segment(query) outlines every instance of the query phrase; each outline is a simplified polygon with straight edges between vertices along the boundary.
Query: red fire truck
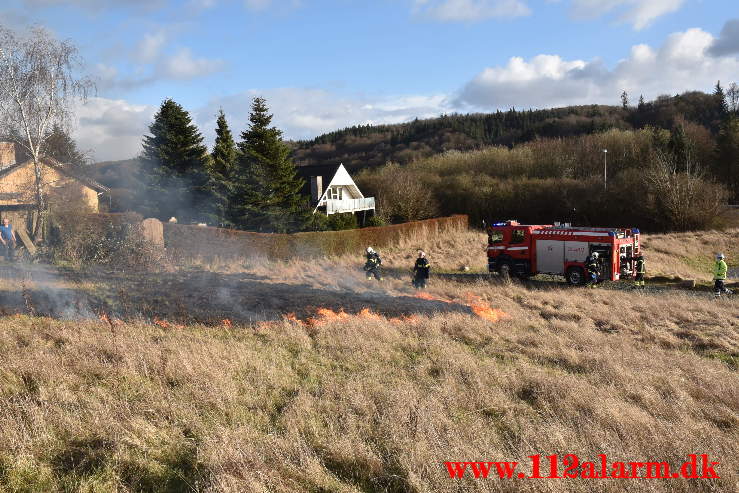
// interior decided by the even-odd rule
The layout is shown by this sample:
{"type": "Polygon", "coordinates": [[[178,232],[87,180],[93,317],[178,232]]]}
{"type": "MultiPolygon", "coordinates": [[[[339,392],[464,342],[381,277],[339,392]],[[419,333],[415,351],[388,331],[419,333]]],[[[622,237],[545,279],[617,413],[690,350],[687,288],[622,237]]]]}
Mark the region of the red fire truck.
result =
{"type": "Polygon", "coordinates": [[[539,225],[524,225],[512,220],[491,224],[487,229],[489,240],[487,252],[489,271],[521,277],[533,276],[540,273],[562,275],[573,285],[584,284],[586,277],[585,260],[591,253],[598,252],[601,265],[600,280],[616,280],[630,278],[634,275],[634,259],[640,252],[639,229],[582,227],[574,227],[569,224],[539,225]]]}

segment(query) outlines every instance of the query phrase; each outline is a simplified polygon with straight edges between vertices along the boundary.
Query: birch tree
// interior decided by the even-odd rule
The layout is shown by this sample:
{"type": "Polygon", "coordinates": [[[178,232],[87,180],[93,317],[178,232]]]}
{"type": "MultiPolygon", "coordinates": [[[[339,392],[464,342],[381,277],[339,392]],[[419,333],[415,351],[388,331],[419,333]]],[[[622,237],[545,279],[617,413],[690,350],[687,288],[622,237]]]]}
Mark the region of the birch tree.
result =
{"type": "Polygon", "coordinates": [[[35,239],[40,239],[47,211],[47,207],[42,180],[41,161],[46,141],[52,133],[54,127],[69,129],[75,103],[85,100],[94,86],[90,78],[78,74],[83,65],[77,49],[70,41],[59,41],[43,28],[37,27],[20,35],[0,25],[0,127],[5,136],[21,147],[32,158],[35,175],[35,204],[38,218],[34,232],[35,239]]]}

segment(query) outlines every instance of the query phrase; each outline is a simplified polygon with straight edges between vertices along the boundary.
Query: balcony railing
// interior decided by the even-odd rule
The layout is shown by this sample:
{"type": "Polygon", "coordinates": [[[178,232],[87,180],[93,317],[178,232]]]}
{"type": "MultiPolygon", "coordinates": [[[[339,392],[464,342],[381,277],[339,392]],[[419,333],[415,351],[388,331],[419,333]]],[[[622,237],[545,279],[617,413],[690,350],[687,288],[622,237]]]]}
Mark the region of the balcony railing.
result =
{"type": "Polygon", "coordinates": [[[371,210],[375,209],[375,197],[369,197],[367,198],[356,199],[334,200],[329,199],[325,201],[326,210],[326,214],[329,215],[337,213],[344,213],[371,210]]]}

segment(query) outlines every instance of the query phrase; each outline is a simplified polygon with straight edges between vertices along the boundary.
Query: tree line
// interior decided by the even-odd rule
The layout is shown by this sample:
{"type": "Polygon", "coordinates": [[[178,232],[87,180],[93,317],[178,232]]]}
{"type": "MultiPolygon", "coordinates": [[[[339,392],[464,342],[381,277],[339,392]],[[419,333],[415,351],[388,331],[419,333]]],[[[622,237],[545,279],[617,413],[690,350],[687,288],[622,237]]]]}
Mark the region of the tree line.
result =
{"type": "Polygon", "coordinates": [[[149,128],[150,135],[145,136],[138,170],[140,186],[136,210],[146,215],[168,220],[173,217],[185,222],[199,222],[226,227],[271,232],[287,232],[300,230],[310,226],[312,219],[306,198],[300,194],[305,182],[298,176],[290,155],[290,149],[282,138],[282,132],[272,124],[272,117],[264,99],[256,96],[252,103],[248,126],[240,135],[240,140],[236,142],[222,110],[218,112],[215,143],[212,150],[208,150],[198,129],[193,123],[189,114],[181,105],[170,99],[163,101],[149,128]]]}
{"type": "Polygon", "coordinates": [[[570,138],[590,135],[616,130],[634,130],[657,128],[677,133],[690,126],[692,146],[710,147],[711,152],[701,156],[701,163],[712,177],[721,181],[731,192],[733,201],[739,201],[736,158],[737,122],[737,107],[739,103],[739,87],[733,82],[726,89],[718,82],[712,94],[694,91],[672,96],[661,96],[652,101],[645,101],[642,95],[634,105],[625,91],[621,94],[621,104],[617,106],[595,105],[521,111],[514,108],[489,114],[447,115],[435,118],[393,125],[361,125],[335,131],[295,144],[294,159],[298,164],[331,163],[343,162],[351,171],[384,166],[388,161],[404,165],[449,151],[471,151],[493,146],[512,148],[540,140],[570,138]]]}

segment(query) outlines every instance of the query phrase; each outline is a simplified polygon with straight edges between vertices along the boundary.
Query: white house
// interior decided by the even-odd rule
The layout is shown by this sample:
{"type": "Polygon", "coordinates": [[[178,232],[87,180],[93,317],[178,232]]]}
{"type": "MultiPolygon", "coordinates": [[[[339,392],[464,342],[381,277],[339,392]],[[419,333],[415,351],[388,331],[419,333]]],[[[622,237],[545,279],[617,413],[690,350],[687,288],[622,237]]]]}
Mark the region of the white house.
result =
{"type": "Polygon", "coordinates": [[[374,211],[375,207],[375,197],[365,197],[355,183],[343,165],[326,165],[304,166],[297,167],[298,174],[303,177],[306,183],[304,191],[306,195],[310,193],[311,203],[314,208],[314,213],[321,212],[327,215],[339,213],[352,213],[374,211]]]}

